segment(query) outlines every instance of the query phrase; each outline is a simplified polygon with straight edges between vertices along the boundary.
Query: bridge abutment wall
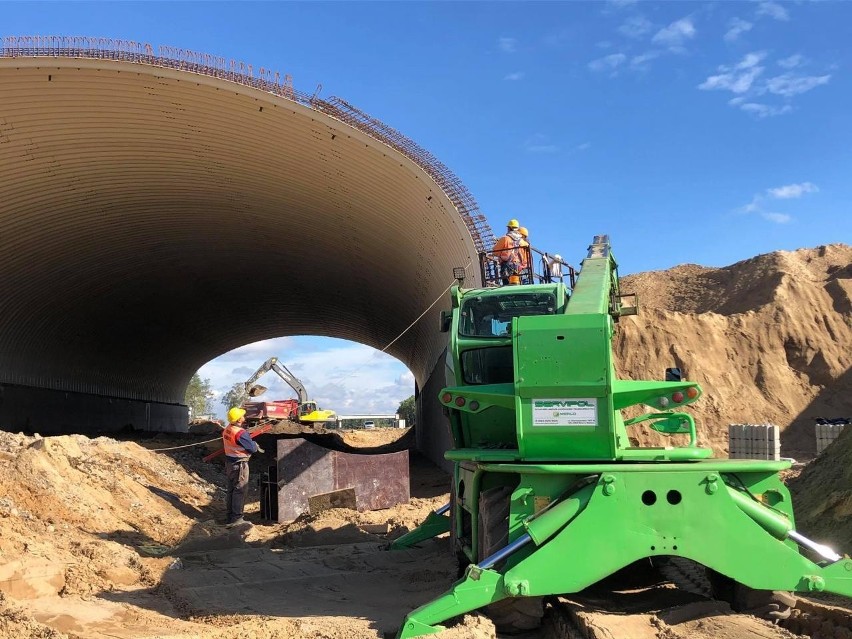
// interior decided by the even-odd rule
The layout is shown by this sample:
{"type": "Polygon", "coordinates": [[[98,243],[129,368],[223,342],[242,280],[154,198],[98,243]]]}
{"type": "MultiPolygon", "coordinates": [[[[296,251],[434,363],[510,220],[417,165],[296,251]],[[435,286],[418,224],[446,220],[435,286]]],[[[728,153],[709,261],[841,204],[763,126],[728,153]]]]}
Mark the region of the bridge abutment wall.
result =
{"type": "Polygon", "coordinates": [[[417,417],[416,438],[418,450],[434,463],[449,472],[453,471],[453,464],[444,458],[444,453],[452,447],[452,440],[448,418],[444,413],[444,408],[438,398],[441,389],[447,386],[446,375],[446,348],[435,364],[426,382],[416,398],[417,402],[417,417]]]}
{"type": "Polygon", "coordinates": [[[92,434],[106,434],[132,430],[141,431],[186,432],[188,427],[188,411],[186,405],[155,402],[9,384],[0,384],[0,429],[13,432],[34,432],[44,435],[53,435],[73,433],[92,434]]]}

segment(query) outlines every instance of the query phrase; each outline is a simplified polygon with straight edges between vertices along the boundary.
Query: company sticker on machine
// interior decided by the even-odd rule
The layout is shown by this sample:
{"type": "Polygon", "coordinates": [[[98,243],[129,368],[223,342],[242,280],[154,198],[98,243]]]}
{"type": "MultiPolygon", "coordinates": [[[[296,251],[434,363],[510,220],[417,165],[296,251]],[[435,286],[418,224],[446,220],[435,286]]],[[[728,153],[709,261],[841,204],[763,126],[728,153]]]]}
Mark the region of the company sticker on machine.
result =
{"type": "Polygon", "coordinates": [[[532,399],[533,413],[533,426],[597,426],[597,398],[568,398],[564,399],[532,399]]]}

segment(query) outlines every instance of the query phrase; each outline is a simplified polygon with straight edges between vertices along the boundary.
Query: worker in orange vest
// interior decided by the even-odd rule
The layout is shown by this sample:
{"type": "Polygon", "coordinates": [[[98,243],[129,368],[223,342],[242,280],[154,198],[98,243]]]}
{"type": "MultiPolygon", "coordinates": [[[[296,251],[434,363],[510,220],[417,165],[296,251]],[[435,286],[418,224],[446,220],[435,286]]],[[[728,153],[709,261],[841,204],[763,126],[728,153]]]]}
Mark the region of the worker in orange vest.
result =
{"type": "Polygon", "coordinates": [[[246,410],[238,407],[232,407],[227,414],[229,423],[222,433],[225,458],[225,468],[227,480],[227,497],[226,504],[227,514],[226,527],[232,527],[244,524],[252,525],[243,518],[245,501],[248,489],[249,475],[249,467],[248,462],[252,453],[264,451],[256,443],[242,426],[245,421],[246,410]]]}
{"type": "Polygon", "coordinates": [[[521,283],[526,284],[530,284],[534,283],[531,278],[531,274],[529,270],[531,259],[529,237],[529,233],[526,227],[520,226],[517,231],[522,237],[521,244],[518,250],[521,283]]]}
{"type": "Polygon", "coordinates": [[[510,219],[507,224],[507,233],[496,242],[491,253],[497,257],[500,265],[500,277],[503,285],[520,284],[521,261],[520,248],[527,244],[518,230],[520,226],[516,219],[510,219]]]}

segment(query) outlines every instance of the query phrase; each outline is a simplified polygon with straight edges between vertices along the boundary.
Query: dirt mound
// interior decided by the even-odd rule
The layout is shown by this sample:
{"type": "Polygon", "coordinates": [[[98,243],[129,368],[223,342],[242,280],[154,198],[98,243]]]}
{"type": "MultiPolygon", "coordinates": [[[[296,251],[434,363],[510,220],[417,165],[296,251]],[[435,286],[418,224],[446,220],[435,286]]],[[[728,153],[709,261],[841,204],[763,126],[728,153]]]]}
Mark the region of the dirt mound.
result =
{"type": "MultiPolygon", "coordinates": [[[[454,579],[455,566],[445,542],[434,542],[429,548],[393,553],[384,550],[389,540],[413,528],[432,510],[446,502],[447,477],[436,469],[412,483],[427,494],[397,508],[369,513],[335,509],[285,525],[258,520],[258,484],[252,483],[246,512],[254,527],[227,529],[217,522],[223,518],[224,480],[221,463],[204,463],[201,458],[220,442],[204,443],[208,436],[187,435],[144,439],[144,443],[72,435],[45,438],[0,432],[0,639],[78,639],[85,637],[229,639],[233,637],[268,639],[375,639],[396,629],[406,613],[439,593],[454,579]],[[435,482],[445,489],[432,495],[435,482]]],[[[253,477],[271,461],[268,453],[251,458],[253,477]]],[[[361,443],[381,441],[387,434],[377,433],[361,443]]]]}
{"type": "Polygon", "coordinates": [[[307,426],[285,420],[280,420],[272,424],[270,435],[260,436],[269,443],[269,436],[299,437],[325,448],[343,452],[373,454],[395,452],[412,448],[415,444],[414,432],[412,428],[337,429],[318,426],[307,426]]]}
{"type": "Polygon", "coordinates": [[[0,571],[10,580],[5,587],[13,596],[26,597],[50,593],[87,594],[134,584],[153,584],[163,568],[157,561],[143,562],[135,549],[153,544],[170,546],[194,534],[189,513],[201,514],[199,507],[208,503],[216,488],[189,474],[169,457],[148,452],[133,442],[119,442],[106,438],[91,439],[78,435],[42,438],[0,432],[0,509],[0,550],[7,561],[0,571]]]}
{"type": "Polygon", "coordinates": [[[291,547],[346,543],[356,543],[383,539],[392,540],[416,528],[429,512],[437,509],[447,502],[447,494],[435,497],[423,498],[411,498],[409,503],[396,506],[391,509],[361,512],[344,508],[332,508],[316,514],[307,514],[286,525],[277,539],[273,542],[275,546],[284,546],[291,547]]]}
{"type": "Polygon", "coordinates": [[[478,615],[465,615],[460,623],[434,635],[436,639],[495,639],[497,636],[493,622],[486,617],[478,615]]]}
{"type": "MultiPolygon", "coordinates": [[[[618,373],[627,379],[662,378],[665,367],[680,366],[689,379],[700,382],[705,394],[694,408],[704,444],[713,446],[719,453],[726,453],[727,427],[730,423],[776,423],[783,429],[782,445],[785,455],[809,457],[815,452],[813,420],[817,417],[852,416],[852,247],[839,243],[811,249],[765,254],[721,269],[686,265],[667,270],[622,277],[621,291],[639,293],[640,315],[622,319],[615,345],[618,373]]],[[[659,441],[657,436],[641,432],[637,438],[644,442],[659,441]]]]}
{"type": "Polygon", "coordinates": [[[852,548],[852,426],[847,426],[836,440],[816,459],[807,465],[801,474],[789,482],[788,486],[793,494],[798,528],[805,534],[830,545],[840,552],[850,552],[852,548]]]}

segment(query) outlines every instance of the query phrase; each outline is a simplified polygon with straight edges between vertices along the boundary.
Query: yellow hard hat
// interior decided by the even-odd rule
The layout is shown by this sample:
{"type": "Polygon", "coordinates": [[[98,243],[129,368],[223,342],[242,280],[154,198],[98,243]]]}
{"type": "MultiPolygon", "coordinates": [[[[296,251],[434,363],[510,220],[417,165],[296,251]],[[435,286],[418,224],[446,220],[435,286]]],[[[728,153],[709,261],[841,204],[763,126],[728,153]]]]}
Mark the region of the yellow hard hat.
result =
{"type": "Polygon", "coordinates": [[[519,227],[518,230],[521,235],[525,238],[527,238],[529,234],[527,228],[525,227],[519,227]]]}
{"type": "Polygon", "coordinates": [[[230,423],[234,423],[238,421],[247,413],[244,409],[237,407],[233,407],[228,410],[227,416],[230,423]]]}
{"type": "Polygon", "coordinates": [[[507,227],[511,228],[515,228],[515,229],[519,227],[519,223],[517,219],[510,219],[507,224],[507,227]]]}

